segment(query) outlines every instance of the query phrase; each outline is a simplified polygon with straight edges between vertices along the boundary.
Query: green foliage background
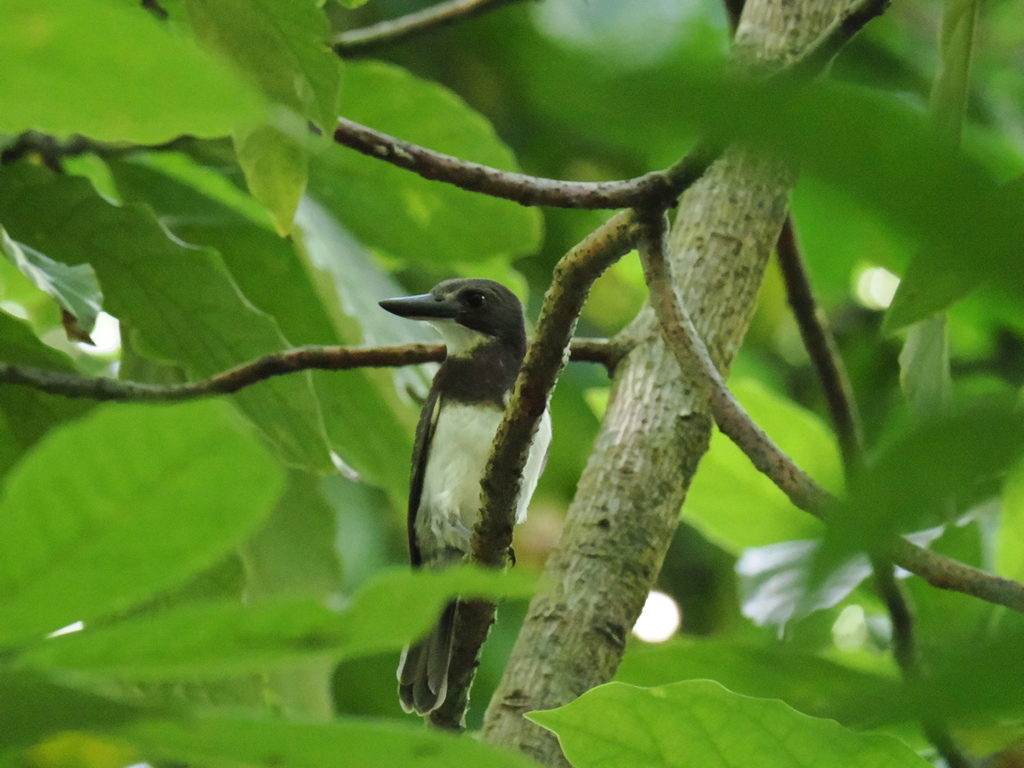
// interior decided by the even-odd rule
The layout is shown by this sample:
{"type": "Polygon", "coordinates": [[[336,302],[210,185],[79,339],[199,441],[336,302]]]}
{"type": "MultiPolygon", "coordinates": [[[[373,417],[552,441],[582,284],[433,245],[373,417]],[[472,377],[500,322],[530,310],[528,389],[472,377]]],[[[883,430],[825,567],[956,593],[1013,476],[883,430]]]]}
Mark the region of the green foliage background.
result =
{"type": "MultiPolygon", "coordinates": [[[[873,23],[839,56],[829,81],[797,91],[738,83],[721,76],[729,36],[724,11],[714,0],[672,3],[554,0],[511,7],[343,62],[326,45],[332,33],[420,8],[410,0],[357,3],[251,0],[165,0],[166,18],[123,0],[0,0],[0,147],[0,319],[0,361],[164,384],[201,378],[270,352],[306,344],[382,345],[431,339],[430,333],[380,311],[375,302],[460,275],[497,278],[521,294],[534,318],[556,260],[608,214],[531,209],[426,180],[331,144],[337,114],[418,144],[499,168],[579,181],[626,178],[669,165],[703,132],[739,137],[794,160],[803,172],[791,209],[815,290],[839,343],[863,417],[869,469],[851,479],[836,527],[824,527],[798,510],[721,435],[715,435],[689,496],[659,585],[683,607],[681,634],[660,646],[632,640],[616,682],[535,720],[557,732],[575,765],[751,765],[917,765],[935,757],[919,723],[945,719],[966,753],[984,756],[1024,738],[1024,620],[1016,613],[909,579],[925,681],[905,687],[891,658],[889,617],[853,554],[894,534],[928,530],[932,549],[1010,578],[1024,578],[1024,432],[1014,406],[1024,379],[1024,69],[1024,19],[1012,0],[907,0],[873,23]],[[66,340],[61,309],[91,333],[100,307],[119,322],[120,348],[104,351],[66,340]],[[12,152],[27,129],[74,141],[74,153],[12,152]],[[886,313],[864,286],[883,268],[903,279],[886,313]]],[[[403,518],[412,429],[429,370],[314,372],[277,378],[216,401],[171,405],[96,404],[0,385],[0,762],[24,766],[122,766],[144,759],[204,764],[526,766],[525,758],[427,731],[398,709],[393,676],[400,648],[423,631],[452,593],[507,597],[482,661],[469,722],[477,727],[598,427],[609,382],[599,368],[577,364],[565,370],[553,399],[555,444],[528,523],[517,532],[515,573],[406,574],[403,518]],[[78,621],[86,629],[50,639],[45,635],[78,621]]],[[[757,422],[813,477],[838,494],[847,484],[822,397],[773,266],[729,383],[757,422]]],[[[598,281],[580,324],[580,335],[611,336],[635,315],[646,295],[637,261],[627,258],[598,281]]]]}

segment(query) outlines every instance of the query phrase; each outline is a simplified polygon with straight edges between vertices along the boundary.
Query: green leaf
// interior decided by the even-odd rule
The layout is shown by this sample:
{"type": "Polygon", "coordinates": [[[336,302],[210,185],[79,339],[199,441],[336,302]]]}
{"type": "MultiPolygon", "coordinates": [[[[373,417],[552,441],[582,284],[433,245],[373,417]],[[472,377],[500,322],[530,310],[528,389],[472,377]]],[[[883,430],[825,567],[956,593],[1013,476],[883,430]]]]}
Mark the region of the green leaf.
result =
{"type": "Polygon", "coordinates": [[[87,417],[50,433],[11,473],[0,499],[0,644],[41,635],[71,623],[124,610],[208,566],[250,533],[268,512],[281,488],[281,472],[256,438],[242,430],[222,402],[205,401],[177,406],[120,405],[100,407],[87,417]]]}
{"type": "MultiPolygon", "coordinates": [[[[94,402],[82,399],[77,400],[44,393],[31,387],[8,385],[0,385],[0,409],[5,427],[2,442],[3,451],[0,455],[0,472],[5,473],[21,454],[40,439],[56,424],[76,418],[94,407],[94,402]]],[[[25,322],[0,311],[0,349],[3,361],[61,372],[76,372],[76,368],[68,355],[45,345],[25,322]]]]}
{"type": "Polygon", "coordinates": [[[54,0],[42,4],[28,0],[1,0],[0,15],[5,19],[0,34],[0,47],[4,52],[4,76],[0,82],[0,132],[16,134],[30,128],[61,136],[79,133],[101,140],[160,143],[183,133],[205,136],[228,134],[236,123],[251,121],[262,111],[261,99],[222,64],[203,52],[188,37],[171,35],[142,5],[105,0],[54,0]]]}
{"type": "MultiPolygon", "coordinates": [[[[499,256],[508,259],[534,252],[541,240],[541,220],[539,212],[511,202],[468,192],[427,179],[341,147],[327,147],[319,163],[310,170],[311,195],[329,209],[361,242],[407,260],[434,263],[483,261],[499,256]]],[[[512,152],[498,139],[489,123],[449,90],[417,78],[401,68],[376,62],[355,62],[346,66],[342,92],[343,116],[395,136],[460,158],[512,171],[519,169],[512,152]]]]}
{"type": "MultiPolygon", "coordinates": [[[[243,296],[216,252],[189,246],[170,237],[150,210],[136,205],[112,206],[98,195],[87,180],[79,177],[62,177],[24,162],[4,168],[4,184],[0,185],[0,215],[14,237],[69,264],[91,263],[99,278],[110,313],[129,322],[143,338],[150,354],[182,364],[193,378],[208,376],[289,346],[274,320],[253,307],[243,296]]],[[[331,467],[319,406],[306,374],[276,378],[242,390],[232,398],[289,462],[320,471],[331,467]]]]}
{"type": "Polygon", "coordinates": [[[905,745],[891,737],[851,731],[830,720],[811,719],[779,701],[736,695],[712,681],[689,681],[657,688],[643,689],[617,683],[600,686],[559,709],[527,713],[526,717],[557,733],[565,756],[578,768],[629,768],[748,767],[754,762],[762,768],[804,768],[832,766],[883,768],[924,768],[930,764],[905,745]]]}
{"type": "Polygon", "coordinates": [[[918,323],[911,327],[899,357],[901,386],[913,411],[919,419],[936,418],[947,412],[952,399],[952,385],[945,315],[939,315],[918,323]]]}
{"type": "Polygon", "coordinates": [[[282,2],[275,0],[185,0],[189,21],[197,37],[229,58],[245,76],[256,82],[265,94],[313,121],[325,132],[331,131],[337,114],[340,61],[327,46],[331,33],[327,18],[313,0],[282,2]]]}
{"type": "Polygon", "coordinates": [[[964,509],[997,493],[996,481],[1012,467],[1024,452],[1024,416],[1008,405],[986,404],[915,426],[884,446],[870,465],[851,480],[847,499],[834,511],[813,568],[817,577],[847,561],[855,551],[875,551],[895,536],[949,522],[952,510],[964,509]]]}
{"type": "Polygon", "coordinates": [[[536,580],[526,574],[503,573],[467,567],[436,572],[403,570],[385,572],[371,579],[342,611],[336,612],[313,600],[265,600],[250,605],[228,602],[184,605],[131,618],[112,625],[53,638],[21,654],[19,663],[42,668],[57,668],[102,679],[111,675],[130,680],[167,680],[226,677],[244,672],[262,672],[312,658],[336,660],[398,650],[428,631],[451,596],[498,598],[530,596],[536,580]]]}
{"type": "Polygon", "coordinates": [[[341,584],[341,565],[335,542],[337,535],[336,513],[323,496],[320,477],[294,470],[289,473],[288,486],[263,526],[242,548],[242,557],[245,564],[247,600],[257,600],[284,596],[300,596],[326,599],[338,592],[341,584]]]}
{"type": "MultiPolygon", "coordinates": [[[[717,430],[683,504],[682,515],[723,548],[737,554],[745,548],[794,539],[815,538],[823,528],[819,522],[795,507],[771,481],[756,470],[739,448],[717,430]]],[[[835,439],[817,416],[767,389],[753,379],[730,381],[730,387],[750,415],[795,462],[822,484],[834,491],[842,488],[842,465],[835,439]]]]}
{"type": "Polygon", "coordinates": [[[740,579],[741,605],[742,614],[761,626],[768,624],[779,626],[780,632],[790,620],[802,618],[816,611],[834,606],[844,599],[866,578],[872,574],[871,566],[866,557],[855,557],[817,583],[808,579],[808,574],[817,556],[819,542],[814,539],[783,542],[745,550],[735,566],[740,579]]]}
{"type": "Polygon", "coordinates": [[[617,682],[647,687],[685,680],[712,679],[734,692],[748,696],[779,699],[801,712],[817,717],[834,719],[846,725],[861,727],[886,721],[886,716],[896,721],[904,719],[905,713],[898,711],[900,682],[897,678],[858,670],[815,655],[779,645],[759,646],[721,639],[681,639],[671,643],[627,653],[615,676],[617,682]]]}
{"type": "Polygon", "coordinates": [[[943,19],[939,43],[941,66],[933,86],[930,99],[930,110],[941,131],[955,142],[959,141],[967,111],[969,98],[971,61],[980,3],[976,0],[948,0],[943,19]]]}
{"type": "Polygon", "coordinates": [[[116,731],[155,759],[192,764],[274,765],[280,768],[324,768],[328,766],[344,766],[354,768],[422,768],[429,765],[450,768],[528,768],[534,765],[529,759],[515,751],[496,748],[471,738],[460,738],[414,725],[388,721],[377,722],[359,719],[338,719],[330,723],[318,724],[277,720],[220,716],[142,721],[116,731]]]}
{"type": "MultiPolygon", "coordinates": [[[[216,247],[248,300],[274,318],[291,344],[386,344],[431,339],[429,333],[414,340],[409,335],[417,326],[380,310],[375,300],[404,293],[372,263],[368,255],[351,254],[352,243],[335,236],[337,225],[307,198],[300,207],[296,235],[290,241],[276,236],[265,213],[221,176],[174,153],[160,153],[109,164],[122,195],[129,201],[147,202],[174,234],[186,242],[216,247]]],[[[365,480],[387,489],[395,499],[404,498],[408,482],[408,465],[393,458],[410,455],[416,413],[395,396],[392,378],[404,383],[423,380],[412,371],[361,370],[310,373],[333,449],[365,480]]]]}
{"type": "Polygon", "coordinates": [[[968,295],[983,283],[986,275],[976,264],[940,252],[919,253],[909,263],[891,303],[884,316],[882,328],[883,333],[892,333],[914,323],[925,320],[968,295]]]}
{"type": "Polygon", "coordinates": [[[113,729],[143,715],[152,716],[153,712],[91,693],[59,685],[43,676],[32,672],[0,670],[0,750],[16,747],[28,747],[55,733],[95,729],[113,729]]]}
{"type": "Polygon", "coordinates": [[[272,125],[262,125],[249,132],[235,136],[236,155],[244,172],[252,195],[264,205],[271,214],[278,234],[283,237],[288,235],[293,228],[295,212],[306,185],[308,163],[307,152],[287,134],[272,125]]]}
{"type": "Polygon", "coordinates": [[[33,249],[12,240],[4,228],[0,225],[0,251],[38,288],[52,297],[57,304],[76,318],[78,326],[87,333],[92,331],[102,305],[102,294],[92,267],[87,264],[71,266],[55,261],[33,249]]]}
{"type": "Polygon", "coordinates": [[[1019,581],[1024,581],[1024,468],[1019,466],[1012,473],[1004,486],[1000,513],[995,562],[995,569],[1000,575],[1019,581]]]}

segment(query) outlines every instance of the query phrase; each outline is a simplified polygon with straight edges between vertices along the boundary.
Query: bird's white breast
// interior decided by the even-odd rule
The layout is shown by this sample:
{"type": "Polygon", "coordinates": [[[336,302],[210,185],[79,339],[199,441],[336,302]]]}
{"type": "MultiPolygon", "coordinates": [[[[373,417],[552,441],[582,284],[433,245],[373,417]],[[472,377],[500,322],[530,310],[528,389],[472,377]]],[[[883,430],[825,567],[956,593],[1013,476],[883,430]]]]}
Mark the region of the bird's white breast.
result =
{"type": "MultiPolygon", "coordinates": [[[[494,438],[504,412],[491,405],[448,402],[441,407],[430,448],[416,523],[417,540],[425,562],[432,563],[459,560],[469,552],[472,533],[480,512],[481,480],[494,438]]],[[[522,522],[541,473],[551,438],[550,415],[545,411],[534,438],[525,468],[517,507],[516,522],[522,522]]]]}

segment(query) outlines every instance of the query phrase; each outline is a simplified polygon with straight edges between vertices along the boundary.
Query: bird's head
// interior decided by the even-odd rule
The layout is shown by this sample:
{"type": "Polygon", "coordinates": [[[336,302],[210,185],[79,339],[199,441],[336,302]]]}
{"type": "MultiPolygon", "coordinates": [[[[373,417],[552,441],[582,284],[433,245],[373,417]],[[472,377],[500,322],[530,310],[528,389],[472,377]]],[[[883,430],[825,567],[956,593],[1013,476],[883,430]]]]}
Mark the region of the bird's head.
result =
{"type": "Polygon", "coordinates": [[[443,335],[450,356],[457,357],[468,356],[477,346],[495,342],[525,349],[525,324],[522,304],[509,289],[497,282],[485,279],[453,279],[441,282],[426,294],[384,300],[379,302],[382,308],[401,317],[429,322],[443,335]]]}

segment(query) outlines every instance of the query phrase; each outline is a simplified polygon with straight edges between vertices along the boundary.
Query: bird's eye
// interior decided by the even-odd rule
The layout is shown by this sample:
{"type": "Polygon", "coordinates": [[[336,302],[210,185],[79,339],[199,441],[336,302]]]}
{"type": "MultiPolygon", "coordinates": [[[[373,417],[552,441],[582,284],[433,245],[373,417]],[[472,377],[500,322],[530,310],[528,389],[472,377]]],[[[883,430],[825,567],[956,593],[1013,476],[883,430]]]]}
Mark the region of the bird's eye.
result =
{"type": "Polygon", "coordinates": [[[486,300],[486,295],[479,291],[467,291],[463,297],[465,303],[469,308],[477,309],[483,306],[486,300]]]}

